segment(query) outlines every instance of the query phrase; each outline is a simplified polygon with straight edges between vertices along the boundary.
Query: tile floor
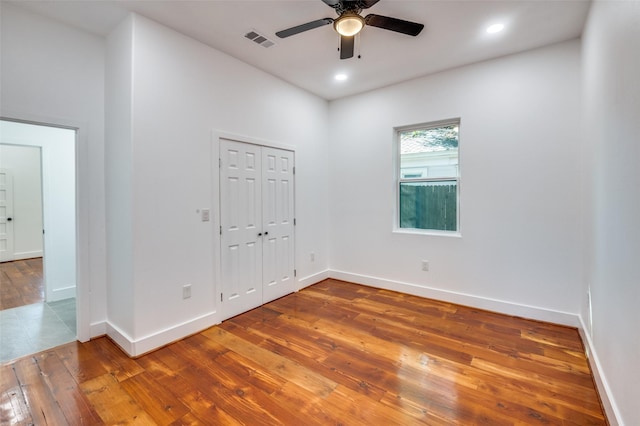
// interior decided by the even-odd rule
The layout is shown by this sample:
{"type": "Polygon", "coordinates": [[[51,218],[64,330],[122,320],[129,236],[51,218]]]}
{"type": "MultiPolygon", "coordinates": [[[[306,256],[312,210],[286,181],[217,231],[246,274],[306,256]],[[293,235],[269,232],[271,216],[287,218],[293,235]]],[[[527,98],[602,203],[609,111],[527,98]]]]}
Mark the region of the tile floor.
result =
{"type": "Polygon", "coordinates": [[[38,303],[0,311],[0,364],[20,357],[45,350],[56,346],[76,340],[76,302],[74,298],[50,303],[38,303]]]}

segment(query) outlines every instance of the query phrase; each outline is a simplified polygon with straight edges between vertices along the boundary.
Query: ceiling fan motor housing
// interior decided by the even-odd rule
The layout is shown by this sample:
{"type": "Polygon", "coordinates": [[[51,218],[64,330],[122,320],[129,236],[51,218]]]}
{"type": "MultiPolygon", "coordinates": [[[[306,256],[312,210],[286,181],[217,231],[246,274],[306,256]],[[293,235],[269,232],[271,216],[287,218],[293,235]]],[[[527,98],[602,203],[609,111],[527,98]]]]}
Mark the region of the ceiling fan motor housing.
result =
{"type": "Polygon", "coordinates": [[[348,0],[322,0],[327,4],[335,9],[339,16],[347,12],[358,14],[364,9],[370,8],[380,0],[356,0],[352,1],[348,0]]]}

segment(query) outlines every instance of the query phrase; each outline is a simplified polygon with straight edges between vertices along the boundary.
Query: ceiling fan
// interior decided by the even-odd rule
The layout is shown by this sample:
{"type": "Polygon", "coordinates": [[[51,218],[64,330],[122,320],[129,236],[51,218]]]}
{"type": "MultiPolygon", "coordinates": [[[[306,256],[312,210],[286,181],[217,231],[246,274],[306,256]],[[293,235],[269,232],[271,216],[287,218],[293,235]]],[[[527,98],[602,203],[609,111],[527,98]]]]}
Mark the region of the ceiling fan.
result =
{"type": "Polygon", "coordinates": [[[376,4],[380,0],[321,0],[327,5],[334,8],[339,17],[335,19],[331,18],[324,18],[296,26],[277,32],[276,35],[281,38],[285,38],[303,32],[333,23],[334,28],[340,35],[340,59],[347,59],[353,57],[354,53],[354,38],[365,25],[376,27],[412,36],[416,36],[425,28],[423,24],[416,23],[395,18],[373,14],[369,14],[363,18],[360,14],[363,9],[367,9],[376,4]]]}

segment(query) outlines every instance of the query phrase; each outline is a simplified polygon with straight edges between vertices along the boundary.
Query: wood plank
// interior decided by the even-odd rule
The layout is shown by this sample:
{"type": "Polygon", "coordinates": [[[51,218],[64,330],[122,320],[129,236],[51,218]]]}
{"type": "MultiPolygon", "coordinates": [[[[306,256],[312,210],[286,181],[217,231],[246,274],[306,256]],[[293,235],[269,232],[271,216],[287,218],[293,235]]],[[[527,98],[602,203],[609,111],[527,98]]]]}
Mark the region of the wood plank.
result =
{"type": "Polygon", "coordinates": [[[282,347],[271,341],[267,341],[262,347],[266,349],[282,355],[289,359],[294,360],[300,364],[312,370],[326,378],[344,387],[356,392],[362,393],[369,396],[373,400],[380,400],[386,391],[381,387],[374,384],[365,382],[351,375],[344,374],[334,367],[329,364],[305,357],[290,350],[288,348],[282,347]]]}
{"type": "Polygon", "coordinates": [[[60,410],[55,398],[41,374],[38,366],[34,357],[28,357],[18,360],[14,365],[17,379],[20,384],[26,403],[35,424],[44,424],[67,425],[68,423],[62,411],[60,410]]]}
{"type": "Polygon", "coordinates": [[[399,395],[388,393],[379,402],[403,413],[403,415],[416,419],[415,422],[411,422],[408,424],[420,423],[432,426],[449,426],[456,423],[447,416],[443,416],[436,410],[431,407],[437,406],[433,401],[429,401],[426,403],[418,403],[399,395]]]}
{"type": "Polygon", "coordinates": [[[185,383],[179,396],[193,410],[192,401],[206,400],[204,406],[198,406],[202,415],[198,412],[198,417],[206,419],[223,419],[228,416],[243,421],[254,418],[259,417],[263,424],[281,424],[276,418],[255,402],[252,393],[259,390],[254,389],[238,378],[232,376],[220,365],[210,362],[205,358],[193,358],[189,353],[189,348],[179,344],[175,344],[148,355],[145,359],[149,357],[165,365],[167,369],[175,374],[173,379],[185,383]]]}
{"type": "Polygon", "coordinates": [[[25,259],[7,262],[0,262],[0,281],[2,284],[0,287],[0,310],[8,309],[36,303],[40,303],[44,302],[44,290],[42,270],[42,258],[25,259]]]}
{"type": "Polygon", "coordinates": [[[232,351],[228,351],[225,355],[217,359],[217,364],[242,381],[245,381],[253,387],[262,391],[263,393],[271,395],[287,383],[287,380],[277,375],[272,373],[253,361],[232,351]]]}
{"type": "Polygon", "coordinates": [[[78,342],[72,342],[53,349],[57,354],[78,383],[83,382],[107,373],[112,375],[117,379],[121,381],[140,373],[144,370],[136,363],[136,361],[130,358],[106,337],[102,337],[92,341],[91,344],[87,344],[83,345],[78,342]]]}
{"type": "MultiPolygon", "coordinates": [[[[191,411],[192,417],[186,416],[185,422],[192,418],[199,419],[201,425],[205,423],[204,419],[213,424],[236,424],[231,416],[218,406],[214,399],[215,395],[189,381],[181,375],[180,368],[181,360],[176,356],[168,348],[164,348],[143,357],[138,360],[146,371],[153,376],[157,383],[168,390],[183,402],[191,411]],[[168,365],[176,366],[178,368],[173,368],[168,365]]],[[[180,420],[176,420],[175,424],[180,424],[180,420]]]]}
{"type": "Polygon", "coordinates": [[[144,371],[135,360],[130,358],[118,347],[111,342],[106,338],[102,338],[95,341],[95,347],[100,354],[99,361],[104,367],[106,371],[120,381],[125,380],[143,372],[144,371]]]}
{"type": "Polygon", "coordinates": [[[70,425],[84,425],[88,424],[95,425],[102,424],[100,417],[95,411],[69,372],[65,367],[55,352],[50,351],[36,355],[36,359],[40,372],[51,392],[55,397],[57,403],[66,419],[70,425]]]}
{"type": "Polygon", "coordinates": [[[103,375],[84,382],[80,385],[83,392],[92,404],[92,405],[105,424],[113,424],[151,425],[155,424],[153,418],[133,399],[129,393],[124,390],[116,378],[110,374],[103,375]]]}
{"type": "Polygon", "coordinates": [[[474,358],[472,365],[475,369],[513,379],[521,380],[533,383],[540,386],[545,386],[561,394],[588,394],[592,395],[593,386],[582,380],[578,381],[574,380],[572,375],[562,374],[559,380],[555,378],[553,372],[546,371],[541,373],[534,371],[536,369],[522,369],[512,365],[506,365],[502,362],[494,362],[479,358],[474,358]],[[569,382],[564,380],[570,378],[569,382]]]}
{"type": "Polygon", "coordinates": [[[190,363],[182,364],[182,354],[178,347],[173,346],[168,349],[175,354],[175,359],[182,365],[175,365],[174,359],[163,357],[164,361],[173,368],[179,371],[180,376],[187,380],[191,386],[201,393],[211,398],[213,404],[210,409],[220,410],[241,422],[246,422],[250,419],[260,418],[263,425],[278,425],[282,423],[275,416],[256,403],[252,396],[253,392],[260,392],[240,380],[230,375],[226,371],[211,364],[205,367],[196,366],[190,363]]]}
{"type": "Polygon", "coordinates": [[[243,330],[236,328],[232,330],[222,327],[226,330],[246,340],[250,339],[256,344],[263,346],[269,345],[272,349],[277,346],[289,349],[290,352],[298,354],[303,358],[308,358],[320,361],[328,356],[335,348],[333,347],[327,347],[318,343],[317,339],[321,338],[321,334],[314,331],[311,327],[307,327],[304,333],[300,333],[300,328],[296,326],[292,326],[286,319],[274,319],[272,322],[261,324],[248,330],[243,330]]]}
{"type": "Polygon", "coordinates": [[[182,417],[171,423],[171,426],[195,426],[200,425],[204,423],[201,419],[198,419],[195,415],[191,413],[187,413],[182,417]]]}
{"type": "Polygon", "coordinates": [[[324,398],[299,386],[292,382],[287,382],[284,386],[272,395],[273,399],[281,404],[289,410],[297,412],[303,421],[297,424],[304,424],[305,426],[338,425],[350,423],[337,407],[333,407],[326,403],[324,398]]]}
{"type": "MultiPolygon", "coordinates": [[[[276,387],[264,387],[265,381],[260,379],[258,386],[253,386],[243,387],[239,393],[241,397],[250,401],[258,407],[265,411],[271,417],[278,422],[286,425],[293,424],[307,424],[309,419],[300,412],[300,407],[288,405],[273,395],[288,382],[282,381],[283,385],[276,387]]],[[[268,374],[259,370],[253,370],[253,367],[245,368],[241,366],[251,365],[251,361],[232,352],[224,356],[234,358],[235,362],[219,366],[242,384],[246,379],[247,383],[252,383],[256,373],[263,376],[268,374]],[[233,364],[234,368],[230,368],[233,364]]],[[[252,423],[256,414],[252,414],[245,419],[252,423]]],[[[277,379],[272,382],[276,383],[277,379]]]]}
{"type": "Polygon", "coordinates": [[[203,332],[202,334],[217,342],[246,357],[253,360],[260,365],[268,369],[303,388],[313,392],[319,396],[324,397],[331,393],[337,385],[336,383],[295,362],[269,351],[256,346],[221,329],[212,328],[203,332]]]}
{"type": "Polygon", "coordinates": [[[405,411],[398,410],[388,405],[382,404],[372,404],[366,396],[343,387],[339,385],[334,392],[327,397],[327,404],[337,412],[344,423],[364,424],[401,425],[425,423],[405,411]]]}
{"type": "Polygon", "coordinates": [[[101,355],[95,348],[99,339],[95,339],[87,344],[82,344],[78,342],[73,342],[57,347],[53,349],[72,376],[77,383],[81,383],[108,373],[100,359],[101,355]]]}
{"type": "Polygon", "coordinates": [[[22,389],[16,375],[15,368],[15,364],[8,364],[0,367],[0,424],[4,425],[33,424],[33,420],[22,389]]]}
{"type": "Polygon", "coordinates": [[[143,372],[120,382],[121,387],[131,395],[132,399],[158,424],[170,424],[178,420],[190,412],[189,408],[167,389],[159,385],[149,373],[143,372]]]}

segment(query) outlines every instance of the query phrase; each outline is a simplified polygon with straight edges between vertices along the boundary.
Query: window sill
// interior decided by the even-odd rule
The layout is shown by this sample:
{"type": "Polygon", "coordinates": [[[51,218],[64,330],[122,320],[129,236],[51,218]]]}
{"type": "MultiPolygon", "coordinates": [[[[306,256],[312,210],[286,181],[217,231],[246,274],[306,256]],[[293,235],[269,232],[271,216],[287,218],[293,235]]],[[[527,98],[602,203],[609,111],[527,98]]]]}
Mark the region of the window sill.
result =
{"type": "Polygon", "coordinates": [[[395,228],[391,233],[398,234],[421,235],[427,236],[448,237],[458,238],[462,238],[462,234],[458,231],[445,231],[429,230],[425,230],[410,228],[395,228]]]}

